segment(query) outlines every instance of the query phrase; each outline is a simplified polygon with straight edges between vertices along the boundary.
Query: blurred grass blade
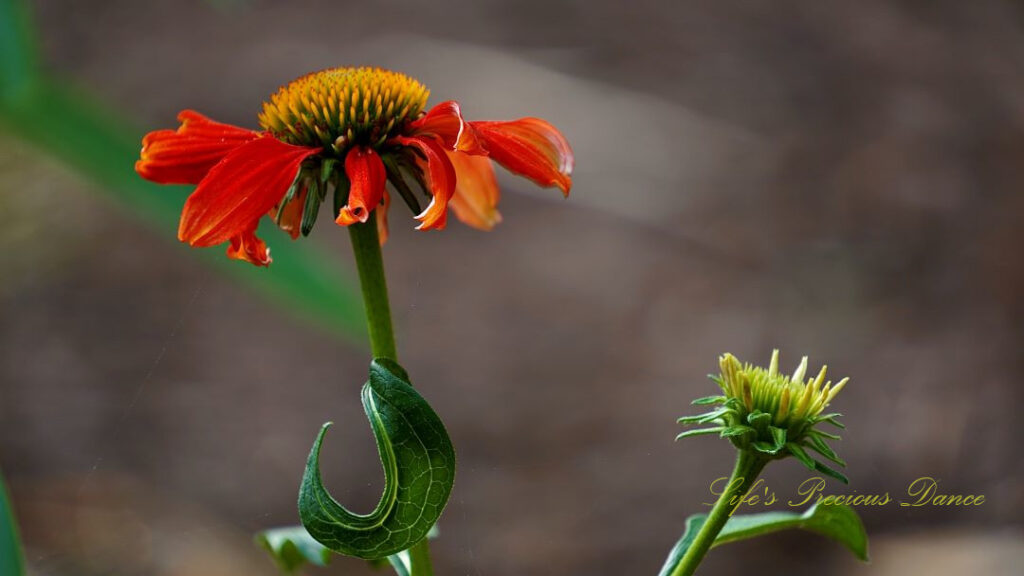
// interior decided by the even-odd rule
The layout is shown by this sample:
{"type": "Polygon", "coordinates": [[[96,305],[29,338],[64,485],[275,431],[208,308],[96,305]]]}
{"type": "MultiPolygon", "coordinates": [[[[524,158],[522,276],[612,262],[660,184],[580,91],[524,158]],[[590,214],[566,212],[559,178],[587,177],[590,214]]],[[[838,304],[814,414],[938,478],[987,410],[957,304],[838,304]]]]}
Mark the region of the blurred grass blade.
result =
{"type": "Polygon", "coordinates": [[[18,531],[6,488],[2,475],[0,475],[0,576],[20,576],[24,574],[23,559],[18,531]]]}
{"type": "Polygon", "coordinates": [[[37,43],[34,35],[27,3],[19,0],[0,0],[0,101],[9,101],[22,97],[37,82],[38,66],[37,43]]]}
{"type": "MultiPolygon", "coordinates": [[[[0,109],[0,125],[47,153],[65,162],[97,183],[100,190],[118,205],[147,221],[169,240],[175,237],[179,217],[188,189],[184,187],[166,187],[145,181],[135,173],[133,167],[141,146],[141,134],[127,127],[125,122],[87,97],[43,78],[22,98],[5,101],[0,109]]],[[[299,247],[270,223],[265,222],[259,231],[272,247],[275,260],[270,269],[261,269],[228,259],[219,248],[190,251],[227,273],[304,318],[356,342],[365,342],[365,327],[361,301],[354,280],[328,264],[332,260],[307,243],[299,247]]]]}

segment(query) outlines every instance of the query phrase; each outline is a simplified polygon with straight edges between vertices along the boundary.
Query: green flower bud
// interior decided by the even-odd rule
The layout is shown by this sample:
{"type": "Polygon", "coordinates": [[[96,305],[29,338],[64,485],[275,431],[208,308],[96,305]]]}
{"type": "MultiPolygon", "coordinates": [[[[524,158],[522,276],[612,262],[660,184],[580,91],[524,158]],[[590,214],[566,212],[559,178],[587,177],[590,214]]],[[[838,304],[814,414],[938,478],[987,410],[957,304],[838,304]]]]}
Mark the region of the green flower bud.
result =
{"type": "Polygon", "coordinates": [[[842,428],[835,413],[823,413],[825,409],[850,379],[844,378],[835,384],[826,380],[826,367],[822,367],[816,377],[805,379],[809,360],[805,356],[791,377],[779,374],[779,352],[774,350],[768,369],[742,363],[728,352],[719,358],[720,375],[711,377],[721,389],[724,395],[705,397],[693,402],[698,405],[717,405],[716,409],[703,414],[679,418],[682,425],[712,425],[682,433],[676,438],[715,433],[730,440],[737,449],[757,452],[772,459],[793,455],[811,469],[847,481],[845,476],[811,457],[808,450],[840,466],[846,465],[828,445],[827,440],[838,440],[839,436],[816,429],[817,425],[824,422],[842,428]]]}

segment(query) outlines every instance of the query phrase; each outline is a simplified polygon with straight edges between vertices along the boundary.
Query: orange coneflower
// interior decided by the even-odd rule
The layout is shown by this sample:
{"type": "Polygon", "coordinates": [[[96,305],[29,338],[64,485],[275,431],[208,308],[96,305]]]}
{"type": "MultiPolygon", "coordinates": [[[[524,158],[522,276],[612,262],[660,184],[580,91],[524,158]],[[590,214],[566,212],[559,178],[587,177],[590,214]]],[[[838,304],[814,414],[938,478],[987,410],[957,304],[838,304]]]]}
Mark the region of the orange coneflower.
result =
{"type": "Polygon", "coordinates": [[[228,256],[260,265],[270,264],[269,249],[255,234],[258,221],[265,213],[294,238],[309,233],[328,191],[333,188],[335,221],[342,226],[367,221],[375,209],[382,242],[387,233],[388,181],[413,211],[420,230],[445,228],[448,207],[467,225],[488,230],[501,220],[496,208],[499,195],[491,160],[543,187],[555,186],[569,194],[574,155],[565,137],[548,122],[534,117],[507,122],[464,122],[458,103],[448,100],[424,112],[429,92],[422,84],[403,74],[381,69],[342,67],[309,74],[284,86],[265,103],[259,118],[262,133],[216,122],[189,109],[179,114],[180,128],[148,133],[135,171],[145,178],[158,183],[199,184],[184,206],[178,233],[179,239],[199,248],[229,242],[228,256]],[[430,200],[423,209],[407,178],[418,184],[430,200]]]}

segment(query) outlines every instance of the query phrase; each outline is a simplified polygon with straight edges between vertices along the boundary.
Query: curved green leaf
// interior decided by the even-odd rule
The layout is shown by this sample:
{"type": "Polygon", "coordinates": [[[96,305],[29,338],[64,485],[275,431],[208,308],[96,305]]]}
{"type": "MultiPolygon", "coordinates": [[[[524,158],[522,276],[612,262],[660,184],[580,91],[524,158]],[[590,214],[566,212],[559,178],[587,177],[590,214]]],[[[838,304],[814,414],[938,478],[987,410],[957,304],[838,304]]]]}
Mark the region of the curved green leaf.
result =
{"type": "Polygon", "coordinates": [[[687,518],[685,525],[684,532],[682,536],[670,552],[658,576],[670,576],[688,549],[692,544],[697,535],[707,518],[707,514],[695,514],[687,518]]]}
{"type": "Polygon", "coordinates": [[[23,558],[17,526],[9,500],[5,484],[0,474],[0,575],[7,576],[21,576],[24,572],[23,558]]]}
{"type": "Polygon", "coordinates": [[[446,504],[454,482],[456,464],[454,450],[442,422],[426,401],[408,383],[401,367],[387,359],[376,359],[371,363],[369,380],[362,389],[363,406],[375,437],[384,471],[385,483],[384,493],[374,511],[365,515],[352,513],[334,500],[323,486],[319,464],[321,444],[330,423],[324,425],[310,453],[299,494],[299,514],[304,526],[315,539],[333,551],[365,559],[383,558],[409,548],[424,538],[438,519],[446,504]]]}
{"type": "Polygon", "coordinates": [[[730,518],[713,543],[713,547],[728,543],[788,529],[797,528],[818,533],[834,540],[844,545],[862,561],[868,561],[868,543],[866,531],[859,516],[852,507],[844,505],[822,505],[819,501],[803,513],[785,512],[770,512],[748,515],[737,515],[730,518]]]}
{"type": "Polygon", "coordinates": [[[288,526],[264,531],[256,535],[256,541],[269,552],[281,570],[287,573],[292,573],[305,564],[309,563],[319,566],[326,566],[330,560],[331,552],[310,536],[302,526],[288,526]]]}

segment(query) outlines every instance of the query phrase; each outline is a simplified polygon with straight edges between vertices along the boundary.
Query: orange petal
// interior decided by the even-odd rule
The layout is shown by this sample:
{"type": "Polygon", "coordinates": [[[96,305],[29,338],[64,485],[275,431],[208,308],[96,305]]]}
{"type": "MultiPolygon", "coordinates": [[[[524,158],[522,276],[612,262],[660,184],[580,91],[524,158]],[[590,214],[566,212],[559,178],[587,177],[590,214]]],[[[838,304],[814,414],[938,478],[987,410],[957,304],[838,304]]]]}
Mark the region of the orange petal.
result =
{"type": "Polygon", "coordinates": [[[246,261],[258,266],[269,266],[272,260],[270,256],[270,252],[264,241],[255,235],[256,222],[250,229],[236,236],[231,237],[229,246],[227,250],[227,254],[230,258],[242,260],[246,261]]]}
{"type": "Polygon", "coordinates": [[[295,178],[303,160],[319,152],[321,148],[295,146],[265,136],[237,147],[212,168],[186,202],[179,227],[178,238],[194,246],[210,246],[222,243],[249,230],[258,219],[280,202],[295,178]]]}
{"type": "Polygon", "coordinates": [[[238,146],[260,137],[260,133],[214,121],[194,111],[184,110],[177,116],[182,125],[176,130],[161,130],[148,133],[143,139],[141,158],[135,163],[135,169],[144,179],[165,184],[198,184],[212,167],[238,146]]]}
{"type": "Polygon", "coordinates": [[[379,243],[382,245],[387,241],[389,233],[388,226],[388,212],[390,204],[390,193],[385,189],[383,194],[383,198],[381,203],[376,211],[376,223],[378,227],[378,231],[379,243]]]}
{"type": "Polygon", "coordinates": [[[489,230],[502,220],[496,207],[500,197],[500,191],[495,176],[491,160],[483,156],[473,156],[457,152],[448,152],[447,155],[453,166],[456,174],[456,186],[454,195],[449,204],[456,216],[467,225],[483,230],[489,230]]]}
{"type": "Polygon", "coordinates": [[[567,140],[553,125],[539,118],[525,118],[508,122],[472,122],[471,124],[487,149],[490,157],[513,173],[523,176],[544,187],[558,186],[567,197],[571,186],[571,174],[574,163],[573,152],[567,140]]]}
{"type": "Polygon", "coordinates": [[[276,220],[279,228],[289,234],[293,240],[298,238],[301,232],[301,227],[306,201],[308,191],[306,185],[301,185],[299,191],[283,208],[278,204],[271,208],[267,215],[276,220]]]}
{"type": "Polygon", "coordinates": [[[418,230],[435,229],[441,230],[446,226],[447,206],[455,191],[456,178],[455,171],[445,151],[437,141],[431,138],[409,137],[398,136],[394,140],[399,144],[416,148],[425,156],[425,171],[428,176],[428,187],[433,197],[427,208],[420,214],[414,217],[422,223],[417,227],[418,230]]]}
{"type": "Polygon", "coordinates": [[[386,171],[380,156],[370,148],[359,146],[348,151],[345,160],[345,168],[346,174],[351,184],[347,204],[341,208],[336,219],[337,224],[346,226],[359,222],[366,222],[374,209],[380,204],[385,187],[386,171]]]}
{"type": "Polygon", "coordinates": [[[462,118],[460,107],[456,101],[446,101],[435,106],[423,116],[409,125],[410,130],[409,134],[414,137],[431,136],[437,138],[447,150],[457,150],[471,154],[487,154],[486,150],[478,139],[472,126],[462,118]]]}

